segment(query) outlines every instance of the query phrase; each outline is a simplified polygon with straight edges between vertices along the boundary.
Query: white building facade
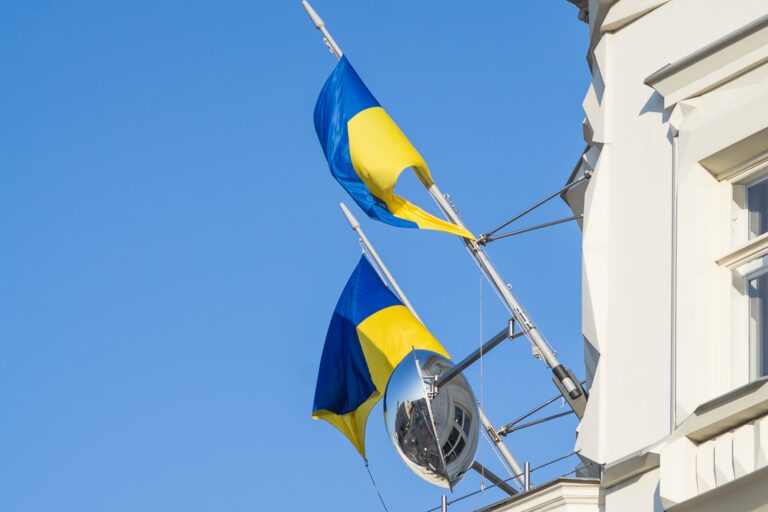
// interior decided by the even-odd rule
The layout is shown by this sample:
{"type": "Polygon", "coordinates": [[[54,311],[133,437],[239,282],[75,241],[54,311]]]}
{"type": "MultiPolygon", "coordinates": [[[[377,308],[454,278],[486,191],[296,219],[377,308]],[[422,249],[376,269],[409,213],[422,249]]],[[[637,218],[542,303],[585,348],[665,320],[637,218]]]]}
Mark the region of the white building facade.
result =
{"type": "Polygon", "coordinates": [[[601,465],[592,478],[562,479],[497,504],[485,510],[610,512],[673,511],[731,512],[768,511],[768,213],[768,0],[573,0],[590,29],[588,60],[594,78],[584,100],[584,136],[587,146],[570,179],[592,176],[563,197],[576,213],[583,213],[583,329],[589,398],[575,444],[582,457],[601,465]]]}

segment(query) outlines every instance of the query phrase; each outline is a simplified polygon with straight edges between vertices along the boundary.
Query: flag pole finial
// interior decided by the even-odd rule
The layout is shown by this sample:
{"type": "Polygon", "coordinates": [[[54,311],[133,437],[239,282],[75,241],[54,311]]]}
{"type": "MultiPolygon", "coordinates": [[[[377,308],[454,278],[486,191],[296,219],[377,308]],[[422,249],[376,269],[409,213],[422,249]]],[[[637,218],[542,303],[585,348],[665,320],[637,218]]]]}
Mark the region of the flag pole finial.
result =
{"type": "Polygon", "coordinates": [[[315,28],[320,29],[325,25],[322,19],[317,13],[308,1],[302,0],[302,4],[305,10],[309,16],[315,27],[315,28]]]}
{"type": "Polygon", "coordinates": [[[307,0],[302,0],[302,5],[307,13],[315,28],[321,32],[324,38],[324,42],[332,53],[339,59],[341,59],[343,55],[341,49],[330,34],[325,25],[325,23],[307,0]]]}

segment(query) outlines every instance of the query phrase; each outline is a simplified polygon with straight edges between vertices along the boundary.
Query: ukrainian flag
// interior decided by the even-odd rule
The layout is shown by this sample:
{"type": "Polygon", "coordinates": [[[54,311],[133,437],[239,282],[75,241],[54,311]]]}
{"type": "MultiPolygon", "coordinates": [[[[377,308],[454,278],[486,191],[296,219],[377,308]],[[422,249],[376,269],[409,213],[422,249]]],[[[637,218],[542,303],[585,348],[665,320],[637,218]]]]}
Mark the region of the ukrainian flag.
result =
{"type": "Polygon", "coordinates": [[[423,325],[386,286],[364,255],[348,281],[335,308],[327,334],[320,364],[312,414],[313,418],[326,420],[342,432],[365,459],[365,429],[369,412],[383,395],[390,376],[397,365],[413,348],[429,350],[449,357],[445,350],[423,325]]]}
{"type": "Polygon", "coordinates": [[[469,238],[474,238],[468,230],[430,215],[418,207],[395,194],[394,190],[398,177],[408,167],[413,168],[422,184],[429,189],[433,182],[430,172],[422,157],[369,91],[346,58],[342,57],[326,82],[317,101],[314,112],[315,128],[333,176],[370,217],[395,226],[439,230],[469,238]]]}

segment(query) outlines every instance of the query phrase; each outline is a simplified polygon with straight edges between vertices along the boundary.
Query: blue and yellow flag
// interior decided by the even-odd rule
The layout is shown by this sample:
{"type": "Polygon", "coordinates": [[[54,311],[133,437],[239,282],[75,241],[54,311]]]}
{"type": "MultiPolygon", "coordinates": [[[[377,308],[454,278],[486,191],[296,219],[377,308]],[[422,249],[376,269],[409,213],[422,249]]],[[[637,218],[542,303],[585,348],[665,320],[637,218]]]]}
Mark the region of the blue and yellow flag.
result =
{"type": "Polygon", "coordinates": [[[362,81],[346,58],[342,57],[326,82],[316,103],[314,114],[315,128],[333,176],[370,217],[395,226],[439,230],[469,238],[474,238],[468,230],[430,215],[418,207],[395,194],[394,190],[398,177],[408,167],[413,168],[422,184],[428,188],[434,183],[425,161],[394,122],[381,107],[362,81]]]}
{"type": "Polygon", "coordinates": [[[413,348],[429,350],[448,357],[446,351],[424,326],[386,286],[364,255],[347,283],[335,308],[327,334],[320,364],[312,414],[313,418],[326,420],[342,432],[365,459],[365,429],[369,412],[383,395],[390,376],[397,365],[413,348]]]}

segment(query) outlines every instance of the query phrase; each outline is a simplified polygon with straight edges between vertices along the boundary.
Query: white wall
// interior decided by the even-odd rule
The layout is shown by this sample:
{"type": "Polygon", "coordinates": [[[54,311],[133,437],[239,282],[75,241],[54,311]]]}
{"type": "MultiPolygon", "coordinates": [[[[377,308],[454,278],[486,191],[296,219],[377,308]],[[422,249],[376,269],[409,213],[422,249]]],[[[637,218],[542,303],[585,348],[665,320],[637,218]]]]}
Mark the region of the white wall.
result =
{"type": "Polygon", "coordinates": [[[659,471],[657,469],[631,479],[605,491],[605,510],[608,512],[661,512],[664,510],[661,504],[659,496],[659,471]]]}
{"type": "MultiPolygon", "coordinates": [[[[580,426],[577,447],[583,455],[604,464],[615,461],[665,438],[673,427],[701,403],[743,382],[743,369],[731,360],[730,327],[723,320],[728,301],[712,291],[726,289],[729,274],[713,263],[722,252],[718,241],[700,236],[702,231],[719,229],[728,216],[715,206],[724,197],[717,180],[698,163],[685,158],[694,146],[690,133],[680,133],[679,155],[675,156],[674,128],[670,123],[672,109],[661,95],[643,81],[664,65],[678,60],[768,13],[766,0],[672,0],[665,2],[622,0],[603,11],[618,30],[595,38],[593,69],[594,81],[583,102],[591,135],[587,142],[600,152],[586,193],[583,250],[583,327],[585,340],[600,353],[587,411],[580,426]],[[659,4],[635,20],[631,11],[647,4],[659,4]],[[686,192],[676,199],[675,186],[686,192]],[[634,19],[625,26],[615,20],[634,19]],[[620,15],[611,16],[611,10],[620,10],[620,15]],[[678,362],[673,366],[673,348],[678,362]]],[[[704,115],[715,108],[711,104],[696,115],[704,115]]],[[[726,94],[716,100],[721,106],[728,103],[726,94]]]]}

